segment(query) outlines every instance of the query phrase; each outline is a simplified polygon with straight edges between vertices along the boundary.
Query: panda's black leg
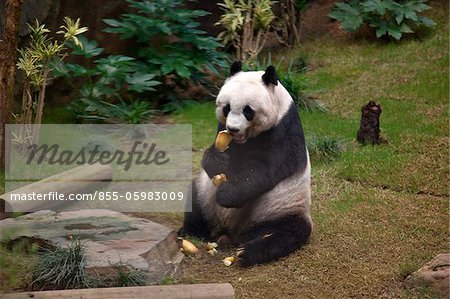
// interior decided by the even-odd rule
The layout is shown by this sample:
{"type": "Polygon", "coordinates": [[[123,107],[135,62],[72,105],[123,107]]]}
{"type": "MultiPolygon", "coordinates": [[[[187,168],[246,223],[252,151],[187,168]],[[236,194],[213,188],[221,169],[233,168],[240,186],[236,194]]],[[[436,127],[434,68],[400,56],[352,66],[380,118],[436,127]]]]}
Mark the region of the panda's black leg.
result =
{"type": "Polygon", "coordinates": [[[240,237],[240,245],[237,252],[238,259],[243,266],[249,266],[269,262],[288,255],[296,250],[308,242],[312,229],[310,222],[299,216],[294,215],[284,217],[280,219],[266,222],[244,232],[240,237]]]}
{"type": "Polygon", "coordinates": [[[183,236],[188,235],[208,240],[211,239],[211,229],[209,224],[207,220],[204,216],[201,210],[198,200],[198,193],[194,181],[191,185],[192,197],[188,198],[188,201],[192,202],[192,212],[185,212],[184,217],[183,226],[178,232],[178,236],[183,236]]]}

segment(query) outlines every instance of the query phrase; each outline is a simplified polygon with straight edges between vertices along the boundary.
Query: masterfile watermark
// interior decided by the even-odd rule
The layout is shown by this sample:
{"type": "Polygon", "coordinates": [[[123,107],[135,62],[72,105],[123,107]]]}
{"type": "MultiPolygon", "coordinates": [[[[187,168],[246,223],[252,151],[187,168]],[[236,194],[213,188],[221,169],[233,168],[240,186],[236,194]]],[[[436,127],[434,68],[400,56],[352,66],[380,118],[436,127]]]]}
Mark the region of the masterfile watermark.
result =
{"type": "Polygon", "coordinates": [[[97,163],[104,165],[108,165],[112,164],[123,165],[123,170],[128,171],[133,164],[140,165],[149,165],[153,163],[156,165],[162,165],[168,163],[171,159],[166,157],[167,153],[163,150],[157,150],[156,143],[149,144],[141,141],[135,141],[130,151],[126,152],[118,149],[112,152],[109,150],[101,150],[100,145],[96,144],[93,149],[89,149],[82,147],[79,151],[75,152],[72,150],[61,150],[58,144],[49,145],[45,144],[40,145],[34,144],[29,147],[28,156],[26,164],[30,165],[34,160],[38,164],[47,163],[51,165],[57,164],[62,165],[82,165],[87,164],[91,165],[97,163]]]}
{"type": "Polygon", "coordinates": [[[5,178],[6,193],[0,197],[5,200],[6,212],[29,212],[45,209],[60,211],[96,208],[108,209],[123,212],[181,212],[190,210],[190,187],[192,176],[192,125],[41,125],[40,141],[28,144],[29,138],[20,135],[30,131],[31,125],[7,125],[6,137],[10,139],[5,153],[9,163],[5,178]]]}

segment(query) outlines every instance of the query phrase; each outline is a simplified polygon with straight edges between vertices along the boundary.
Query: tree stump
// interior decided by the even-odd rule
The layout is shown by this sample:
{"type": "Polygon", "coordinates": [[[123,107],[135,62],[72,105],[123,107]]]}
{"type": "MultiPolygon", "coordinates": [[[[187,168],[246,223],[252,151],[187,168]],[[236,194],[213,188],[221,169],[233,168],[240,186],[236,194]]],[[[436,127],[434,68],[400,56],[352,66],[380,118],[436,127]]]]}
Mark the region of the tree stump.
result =
{"type": "Polygon", "coordinates": [[[362,107],[361,111],[362,111],[361,119],[360,123],[360,127],[357,133],[357,139],[359,143],[364,144],[379,144],[383,141],[380,136],[380,123],[379,118],[382,111],[381,105],[373,101],[369,101],[369,103],[362,107]]]}

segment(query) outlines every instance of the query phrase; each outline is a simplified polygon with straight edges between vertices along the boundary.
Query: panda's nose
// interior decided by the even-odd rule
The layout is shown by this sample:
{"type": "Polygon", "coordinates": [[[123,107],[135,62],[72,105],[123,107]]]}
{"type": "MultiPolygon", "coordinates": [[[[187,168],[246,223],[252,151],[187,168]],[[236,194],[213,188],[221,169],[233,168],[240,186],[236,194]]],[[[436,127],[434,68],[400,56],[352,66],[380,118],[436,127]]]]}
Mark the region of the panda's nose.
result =
{"type": "Polygon", "coordinates": [[[240,131],[238,128],[231,127],[227,126],[227,130],[231,133],[236,133],[240,131]]]}

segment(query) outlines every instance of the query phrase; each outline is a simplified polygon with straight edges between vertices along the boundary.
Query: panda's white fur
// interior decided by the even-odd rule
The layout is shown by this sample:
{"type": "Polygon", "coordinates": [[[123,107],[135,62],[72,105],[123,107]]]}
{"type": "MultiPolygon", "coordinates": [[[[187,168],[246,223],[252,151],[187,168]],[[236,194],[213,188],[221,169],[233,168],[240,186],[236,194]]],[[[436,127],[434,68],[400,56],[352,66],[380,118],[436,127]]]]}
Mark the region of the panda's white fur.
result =
{"type": "Polygon", "coordinates": [[[216,115],[219,122],[219,130],[226,128],[234,128],[234,141],[226,153],[219,153],[213,146],[205,152],[202,164],[204,168],[193,183],[193,213],[186,213],[184,224],[184,232],[202,237],[215,239],[225,234],[237,245],[241,247],[239,257],[243,265],[267,262],[288,254],[307,242],[312,230],[312,222],[310,212],[311,199],[310,182],[310,163],[298,114],[292,99],[288,92],[277,80],[275,71],[269,67],[265,72],[238,72],[227,79],[216,100],[216,115]],[[222,172],[229,176],[228,182],[218,188],[212,184],[211,176],[222,172]],[[243,111],[246,106],[251,108],[252,118],[245,116],[243,111]],[[259,189],[265,191],[257,193],[259,189]],[[227,110],[224,115],[225,106],[227,110]]]}
{"type": "Polygon", "coordinates": [[[227,79],[224,85],[221,89],[216,100],[216,116],[219,122],[226,125],[237,126],[244,129],[251,125],[240,112],[248,104],[255,112],[257,117],[254,121],[254,125],[251,128],[249,137],[256,137],[259,133],[269,129],[280,121],[289,109],[292,102],[292,98],[286,89],[280,84],[266,88],[260,77],[265,73],[262,71],[255,71],[253,72],[241,72],[227,79]],[[231,104],[230,116],[225,119],[222,110],[226,104],[231,104]]]}

